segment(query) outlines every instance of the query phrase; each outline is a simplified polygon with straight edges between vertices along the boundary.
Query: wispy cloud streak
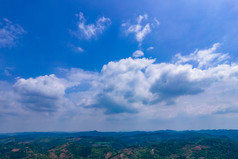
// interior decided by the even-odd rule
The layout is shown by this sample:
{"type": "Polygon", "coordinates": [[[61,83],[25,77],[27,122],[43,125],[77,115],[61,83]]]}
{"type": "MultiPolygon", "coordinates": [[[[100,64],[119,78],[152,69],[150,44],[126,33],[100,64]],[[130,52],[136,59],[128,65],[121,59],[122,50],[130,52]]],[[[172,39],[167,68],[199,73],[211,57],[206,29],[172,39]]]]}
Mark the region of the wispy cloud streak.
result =
{"type": "Polygon", "coordinates": [[[20,38],[19,37],[23,34],[27,32],[18,24],[15,24],[6,18],[5,17],[1,23],[0,21],[0,48],[7,47],[11,47],[15,45],[16,44],[16,40],[20,38]]]}
{"type": "Polygon", "coordinates": [[[97,37],[97,35],[101,34],[111,23],[111,19],[103,16],[97,19],[98,20],[94,23],[96,24],[86,24],[86,19],[81,11],[80,13],[75,16],[78,17],[79,21],[78,19],[77,29],[78,29],[77,31],[73,31],[72,33],[79,38],[90,39],[93,37],[97,37]]]}

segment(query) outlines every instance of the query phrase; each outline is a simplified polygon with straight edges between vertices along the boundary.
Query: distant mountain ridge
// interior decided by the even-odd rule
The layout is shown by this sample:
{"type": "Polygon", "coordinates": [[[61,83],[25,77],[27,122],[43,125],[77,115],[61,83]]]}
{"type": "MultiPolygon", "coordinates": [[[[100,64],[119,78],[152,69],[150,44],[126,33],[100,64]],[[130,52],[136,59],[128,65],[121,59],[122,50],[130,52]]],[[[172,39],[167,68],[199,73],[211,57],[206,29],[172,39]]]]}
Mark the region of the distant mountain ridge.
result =
{"type": "Polygon", "coordinates": [[[51,132],[24,132],[6,133],[0,133],[0,136],[15,136],[34,135],[45,136],[49,135],[70,136],[122,136],[128,136],[140,134],[153,134],[158,133],[173,134],[180,133],[180,134],[192,132],[196,133],[207,134],[217,136],[225,136],[236,137],[238,134],[238,130],[232,129],[203,129],[201,130],[186,130],[182,131],[170,130],[165,130],[147,131],[123,131],[119,132],[115,131],[116,132],[109,132],[95,131],[97,130],[92,131],[88,131],[70,132],[63,132],[59,131],[51,132]]]}

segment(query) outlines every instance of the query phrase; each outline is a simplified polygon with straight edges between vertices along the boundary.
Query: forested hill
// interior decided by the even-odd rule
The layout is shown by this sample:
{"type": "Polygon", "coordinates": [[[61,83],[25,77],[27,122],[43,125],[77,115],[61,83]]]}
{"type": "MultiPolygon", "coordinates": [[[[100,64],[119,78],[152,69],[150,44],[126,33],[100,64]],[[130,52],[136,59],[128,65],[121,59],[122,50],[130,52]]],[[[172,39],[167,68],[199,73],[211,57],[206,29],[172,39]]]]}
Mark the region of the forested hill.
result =
{"type": "Polygon", "coordinates": [[[181,131],[163,130],[161,131],[145,132],[141,131],[129,132],[100,132],[96,131],[82,132],[34,132],[16,133],[0,134],[0,158],[46,158],[78,158],[82,159],[90,158],[94,159],[101,158],[111,159],[128,158],[204,158],[238,158],[238,130],[211,130],[189,131],[181,131]]]}

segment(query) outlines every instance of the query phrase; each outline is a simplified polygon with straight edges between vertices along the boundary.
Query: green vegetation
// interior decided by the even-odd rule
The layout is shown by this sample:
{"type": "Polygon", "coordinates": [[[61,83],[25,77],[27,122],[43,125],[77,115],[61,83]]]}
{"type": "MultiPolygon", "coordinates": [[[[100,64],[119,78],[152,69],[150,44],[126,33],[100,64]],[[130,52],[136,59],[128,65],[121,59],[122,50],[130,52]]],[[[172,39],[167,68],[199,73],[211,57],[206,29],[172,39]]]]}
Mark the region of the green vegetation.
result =
{"type": "Polygon", "coordinates": [[[183,131],[185,132],[167,131],[149,132],[111,133],[87,132],[81,133],[35,133],[11,134],[3,134],[0,138],[0,159],[20,159],[22,158],[31,159],[35,158],[40,159],[58,158],[63,159],[174,159],[183,159],[188,158],[195,159],[199,158],[212,159],[218,158],[219,159],[233,159],[238,158],[238,144],[236,136],[238,136],[235,132],[230,132],[224,129],[225,132],[218,131],[222,136],[217,135],[214,131],[183,131]]]}

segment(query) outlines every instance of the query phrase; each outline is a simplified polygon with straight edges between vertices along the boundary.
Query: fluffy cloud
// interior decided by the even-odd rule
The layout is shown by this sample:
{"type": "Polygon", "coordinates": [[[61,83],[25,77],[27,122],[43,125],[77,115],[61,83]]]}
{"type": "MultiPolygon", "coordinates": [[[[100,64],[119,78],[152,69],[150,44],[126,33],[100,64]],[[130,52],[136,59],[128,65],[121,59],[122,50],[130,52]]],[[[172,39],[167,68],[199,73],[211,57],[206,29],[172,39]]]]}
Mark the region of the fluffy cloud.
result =
{"type": "Polygon", "coordinates": [[[154,21],[150,23],[143,24],[142,22],[148,20],[148,15],[146,14],[142,15],[138,15],[140,16],[137,18],[137,23],[135,24],[127,23],[123,23],[122,26],[125,27],[126,27],[126,33],[130,34],[131,33],[135,34],[135,37],[137,41],[141,44],[144,39],[146,36],[147,35],[151,32],[151,30],[154,26],[159,25],[159,21],[155,18],[154,17],[154,21]]]}
{"type": "Polygon", "coordinates": [[[104,16],[99,18],[96,22],[95,24],[86,24],[86,20],[82,12],[80,12],[80,13],[76,15],[79,19],[78,24],[78,30],[73,32],[73,34],[79,38],[91,39],[92,37],[96,37],[97,35],[102,33],[106,28],[107,27],[111,24],[111,22],[110,18],[104,17],[104,16]]]}
{"type": "Polygon", "coordinates": [[[13,23],[9,20],[5,18],[4,18],[2,22],[0,22],[0,48],[7,47],[12,47],[14,44],[15,46],[16,40],[23,34],[27,32],[18,24],[15,24],[13,23]]]}
{"type": "Polygon", "coordinates": [[[149,88],[146,78],[143,72],[145,68],[154,62],[154,60],[149,60],[144,58],[140,59],[135,59],[130,58],[126,59],[123,59],[117,62],[111,62],[103,66],[100,77],[98,80],[98,84],[94,86],[98,89],[98,95],[95,102],[97,106],[98,101],[102,101],[101,97],[102,98],[106,98],[111,101],[100,105],[106,110],[107,113],[111,112],[132,113],[137,112],[137,107],[141,107],[137,104],[147,99],[152,94],[147,91],[149,88]],[[119,107],[115,107],[115,111],[112,110],[114,106],[110,105],[113,102],[123,106],[120,111],[118,111],[119,107]]]}
{"type": "Polygon", "coordinates": [[[20,95],[20,102],[24,104],[23,105],[29,109],[36,111],[45,111],[52,112],[57,111],[57,108],[62,104],[61,101],[62,97],[64,96],[67,85],[63,80],[61,80],[54,75],[48,75],[50,76],[45,75],[47,76],[41,76],[36,78],[32,78],[26,79],[20,78],[13,86],[18,94],[20,95]]]}
{"type": "Polygon", "coordinates": [[[23,78],[18,79],[14,86],[17,90],[23,94],[29,94],[29,93],[33,94],[37,94],[42,96],[53,97],[51,98],[58,97],[64,95],[64,91],[66,86],[54,75],[53,74],[51,75],[40,76],[36,78],[23,79],[23,78]]]}
{"type": "MultiPolygon", "coordinates": [[[[222,59],[227,59],[228,54],[217,53],[216,51],[218,44],[214,44],[213,47],[206,50],[198,50],[187,56],[179,56],[182,57],[175,62],[175,57],[171,63],[155,63],[155,59],[149,59],[145,58],[137,59],[127,58],[119,61],[111,62],[104,66],[98,78],[95,82],[94,89],[98,91],[94,106],[96,105],[100,108],[106,109],[107,114],[117,112],[130,113],[146,111],[149,106],[155,113],[165,109],[169,109],[169,113],[174,112],[174,114],[184,113],[191,114],[191,112],[197,114],[208,113],[205,111],[188,111],[191,110],[199,109],[190,99],[206,94],[210,88],[215,89],[213,85],[217,85],[221,86],[228,82],[230,78],[234,78],[233,82],[237,81],[237,76],[238,68],[237,64],[227,64],[227,61],[222,59]],[[181,59],[185,59],[190,56],[193,57],[192,60],[201,63],[191,64],[189,60],[181,62],[181,59]],[[187,99],[182,102],[187,101],[186,107],[181,106],[181,99],[187,99]],[[111,109],[117,105],[115,112],[111,109]],[[101,102],[104,100],[111,102],[101,102]],[[118,109],[119,105],[122,110],[118,109]],[[176,111],[172,110],[171,108],[175,109],[176,111]]],[[[214,113],[221,108],[214,98],[213,101],[216,108],[211,108],[210,113],[214,113]]],[[[198,105],[202,105],[204,104],[208,107],[203,101],[200,101],[198,105]]],[[[221,93],[218,97],[222,98],[221,93]]]]}
{"type": "Polygon", "coordinates": [[[172,62],[164,63],[157,63],[156,59],[140,58],[128,58],[117,61],[112,61],[105,65],[100,72],[93,72],[75,68],[67,69],[58,69],[57,75],[48,75],[25,79],[19,78],[13,86],[10,83],[0,82],[1,87],[0,92],[0,108],[1,114],[7,115],[12,114],[30,114],[36,112],[40,112],[44,114],[51,114],[52,118],[57,115],[59,119],[75,120],[80,118],[80,116],[87,119],[95,116],[102,121],[108,118],[126,119],[128,116],[150,120],[158,119],[169,120],[179,117],[188,118],[199,116],[228,116],[237,114],[238,107],[238,103],[236,99],[238,94],[238,64],[228,62],[228,54],[217,53],[217,48],[218,44],[214,44],[210,49],[198,50],[193,53],[184,56],[180,55],[173,58],[172,62]]]}
{"type": "Polygon", "coordinates": [[[228,58],[229,60],[229,56],[228,54],[218,53],[215,52],[220,45],[219,43],[215,43],[212,48],[205,50],[198,50],[198,49],[194,52],[186,56],[182,56],[179,54],[175,55],[175,59],[176,63],[180,64],[183,63],[187,63],[191,61],[195,63],[195,65],[196,63],[198,68],[205,68],[213,66],[225,61],[225,63],[228,58]]]}

